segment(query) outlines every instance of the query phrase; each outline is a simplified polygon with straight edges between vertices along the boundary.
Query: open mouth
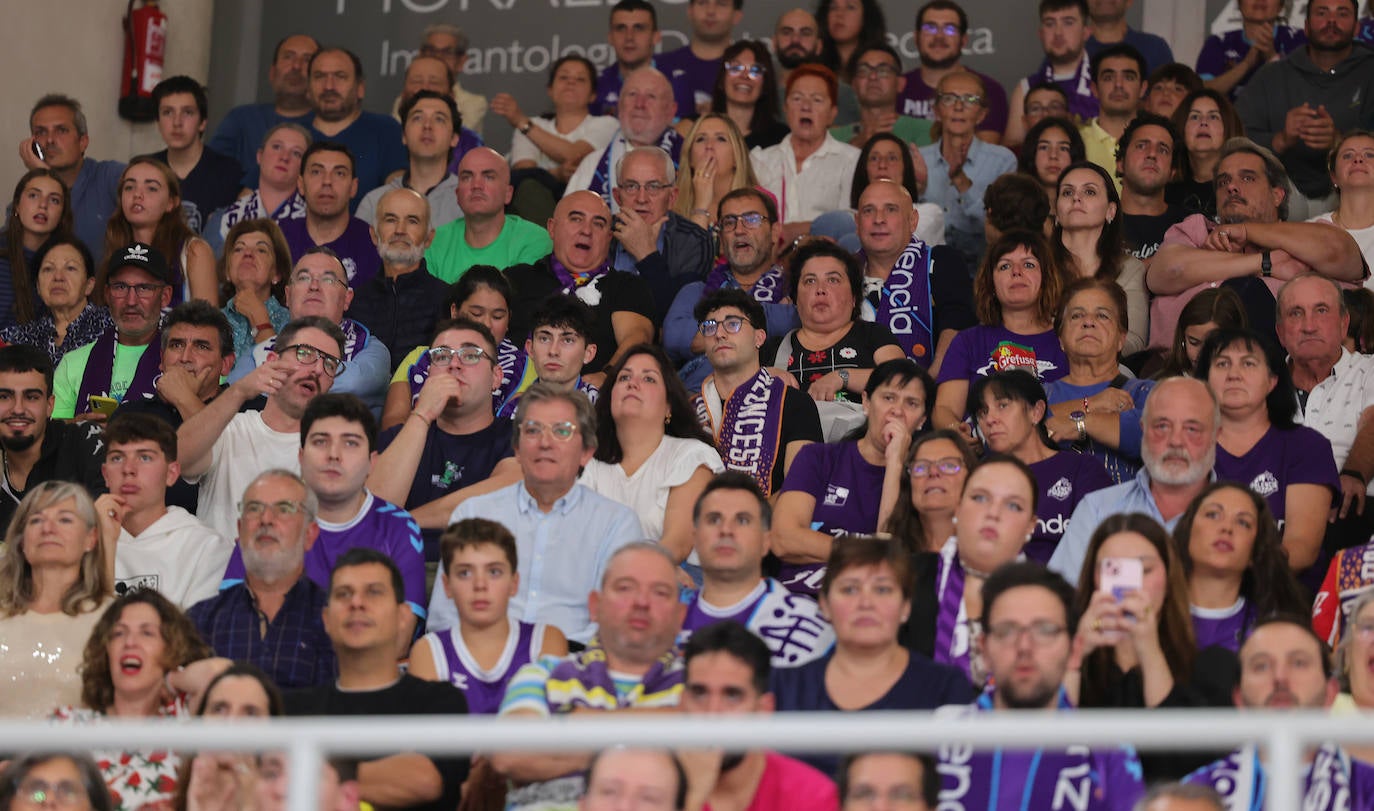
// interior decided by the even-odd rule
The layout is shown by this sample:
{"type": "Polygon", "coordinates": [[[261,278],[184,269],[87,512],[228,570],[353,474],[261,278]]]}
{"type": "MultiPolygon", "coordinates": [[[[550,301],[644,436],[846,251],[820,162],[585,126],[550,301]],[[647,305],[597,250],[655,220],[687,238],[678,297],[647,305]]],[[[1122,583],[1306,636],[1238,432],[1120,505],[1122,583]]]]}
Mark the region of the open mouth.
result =
{"type": "Polygon", "coordinates": [[[143,662],[140,656],[127,655],[120,658],[118,664],[121,673],[126,676],[137,675],[143,669],[143,662]]]}

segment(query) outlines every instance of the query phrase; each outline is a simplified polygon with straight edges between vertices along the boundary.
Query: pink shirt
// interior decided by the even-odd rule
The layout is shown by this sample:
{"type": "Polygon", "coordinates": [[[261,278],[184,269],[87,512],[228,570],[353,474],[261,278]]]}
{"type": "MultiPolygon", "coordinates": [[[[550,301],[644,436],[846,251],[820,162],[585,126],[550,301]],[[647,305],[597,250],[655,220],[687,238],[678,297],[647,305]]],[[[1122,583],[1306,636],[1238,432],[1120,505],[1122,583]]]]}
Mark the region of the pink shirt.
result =
{"type": "MultiPolygon", "coordinates": [[[[816,769],[802,762],[767,750],[765,767],[755,794],[746,811],[834,811],[838,806],[837,788],[831,779],[816,769]]],[[[709,803],[704,806],[704,811],[711,811],[709,803]]]]}

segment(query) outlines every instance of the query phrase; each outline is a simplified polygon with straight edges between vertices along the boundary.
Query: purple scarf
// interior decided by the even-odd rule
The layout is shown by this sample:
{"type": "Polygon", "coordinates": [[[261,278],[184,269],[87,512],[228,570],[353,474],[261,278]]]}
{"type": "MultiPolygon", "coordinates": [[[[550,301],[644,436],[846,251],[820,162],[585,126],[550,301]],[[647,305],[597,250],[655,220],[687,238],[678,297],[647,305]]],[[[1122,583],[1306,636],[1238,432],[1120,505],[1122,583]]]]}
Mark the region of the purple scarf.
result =
{"type": "MultiPolygon", "coordinates": [[[[785,296],[784,285],[784,272],[782,266],[775,264],[760,277],[748,291],[755,300],[762,303],[777,303],[785,296]]],[[[728,263],[722,259],[716,263],[705,280],[704,296],[730,283],[734,287],[742,287],[729,269],[728,263]]]]}
{"type": "Polygon", "coordinates": [[[925,243],[914,235],[898,257],[881,290],[876,320],[891,331],[907,355],[928,368],[933,358],[933,305],[930,286],[931,253],[925,243]]]}
{"type": "Polygon", "coordinates": [[[936,636],[934,654],[935,661],[959,667],[966,675],[970,673],[970,655],[971,641],[966,633],[961,652],[955,653],[956,632],[959,618],[963,611],[963,601],[965,581],[965,571],[958,557],[956,540],[952,537],[942,549],[937,562],[936,582],[938,611],[936,619],[936,636]]]}
{"type": "MultiPolygon", "coordinates": [[[[504,378],[502,385],[493,391],[493,414],[499,414],[512,399],[523,377],[526,363],[526,354],[506,338],[498,346],[497,364],[503,371],[504,378]]],[[[407,378],[410,391],[412,408],[417,399],[421,388],[429,376],[431,361],[427,351],[422,351],[420,358],[409,368],[407,378]]]]}
{"type": "MultiPolygon", "coordinates": [[[[609,199],[614,182],[612,177],[611,156],[616,143],[624,136],[619,135],[604,150],[598,162],[588,190],[609,199]]],[[[679,163],[684,137],[670,126],[665,132],[657,145],[671,156],[675,166],[679,163]]],[[[627,140],[627,152],[629,147],[627,140]]]]}
{"type": "MultiPolygon", "coordinates": [[[[117,349],[116,328],[112,326],[103,332],[93,343],[81,381],[75,405],[75,414],[90,413],[89,397],[94,396],[110,396],[115,354],[117,349]]],[[[155,382],[160,370],[161,348],[161,332],[158,328],[138,361],[134,376],[120,402],[142,399],[156,394],[155,382]]]]}
{"type": "Polygon", "coordinates": [[[751,380],[737,387],[723,406],[718,429],[714,432],[716,445],[727,468],[749,474],[756,482],[765,496],[771,495],[774,466],[781,443],[783,406],[787,386],[783,381],[775,377],[765,368],[761,368],[751,380]]]}
{"type": "MultiPolygon", "coordinates": [[[[1340,746],[1328,743],[1318,749],[1304,776],[1304,801],[1302,808],[1306,811],[1341,811],[1370,808],[1368,767],[1359,767],[1340,746]]],[[[1228,808],[1246,811],[1262,811],[1267,790],[1267,776],[1254,746],[1246,746],[1225,758],[1202,768],[1185,777],[1183,782],[1210,785],[1226,800],[1228,808]]]]}
{"type": "Polygon", "coordinates": [[[682,663],[676,649],[671,649],[658,658],[636,685],[627,693],[622,695],[618,690],[608,666],[605,652],[597,638],[593,637],[583,651],[569,656],[557,664],[550,673],[547,683],[564,685],[569,692],[558,701],[557,712],[568,713],[579,707],[605,710],[645,706],[662,705],[665,695],[681,688],[683,677],[682,663]],[[609,700],[614,700],[614,706],[609,706],[609,700]]]}
{"type": "Polygon", "coordinates": [[[1091,60],[1085,52],[1080,60],[1077,74],[1073,79],[1060,80],[1055,77],[1053,68],[1048,59],[1044,60],[1040,68],[1027,80],[1031,86],[1045,81],[1063,88],[1069,100],[1069,111],[1077,116],[1083,124],[1100,113],[1099,102],[1092,91],[1091,60]]]}

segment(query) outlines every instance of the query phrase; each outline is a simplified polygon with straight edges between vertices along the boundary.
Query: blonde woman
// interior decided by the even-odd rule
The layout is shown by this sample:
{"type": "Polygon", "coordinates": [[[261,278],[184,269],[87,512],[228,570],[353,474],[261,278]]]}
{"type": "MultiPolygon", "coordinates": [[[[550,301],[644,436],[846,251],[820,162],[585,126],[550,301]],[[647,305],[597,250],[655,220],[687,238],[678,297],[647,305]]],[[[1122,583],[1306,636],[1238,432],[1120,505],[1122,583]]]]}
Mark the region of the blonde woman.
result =
{"type": "Polygon", "coordinates": [[[707,113],[699,118],[687,135],[677,181],[678,196],[673,211],[707,230],[714,224],[719,201],[732,190],[757,186],[744,137],[731,119],[723,113],[707,113]]]}

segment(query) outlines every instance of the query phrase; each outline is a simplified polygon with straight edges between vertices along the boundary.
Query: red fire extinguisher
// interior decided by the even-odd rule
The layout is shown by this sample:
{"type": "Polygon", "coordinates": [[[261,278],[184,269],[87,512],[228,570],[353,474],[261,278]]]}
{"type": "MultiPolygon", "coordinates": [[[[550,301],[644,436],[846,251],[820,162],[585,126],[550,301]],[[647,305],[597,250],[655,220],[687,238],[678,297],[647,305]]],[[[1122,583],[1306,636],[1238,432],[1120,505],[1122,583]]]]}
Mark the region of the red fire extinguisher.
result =
{"type": "Polygon", "coordinates": [[[167,16],[159,9],[157,0],[144,0],[140,8],[134,10],[135,0],[130,0],[123,22],[125,35],[124,61],[118,111],[121,117],[131,121],[144,122],[156,120],[157,112],[152,99],[152,89],[161,81],[166,50],[167,16]]]}

